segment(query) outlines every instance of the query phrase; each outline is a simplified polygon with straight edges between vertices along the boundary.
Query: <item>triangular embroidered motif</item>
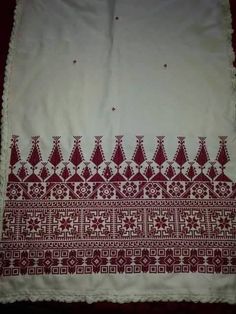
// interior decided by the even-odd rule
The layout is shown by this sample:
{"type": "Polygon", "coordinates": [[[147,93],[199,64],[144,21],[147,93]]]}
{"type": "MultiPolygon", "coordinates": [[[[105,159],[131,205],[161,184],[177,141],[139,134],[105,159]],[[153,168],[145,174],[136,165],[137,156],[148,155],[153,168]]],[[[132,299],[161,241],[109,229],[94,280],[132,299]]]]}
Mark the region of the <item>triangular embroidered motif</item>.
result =
{"type": "Polygon", "coordinates": [[[167,157],[164,146],[164,136],[158,136],[157,139],[157,147],[155,153],[153,157],[153,159],[160,167],[167,159],[167,157]]]}
{"type": "Polygon", "coordinates": [[[60,175],[64,180],[65,182],[71,175],[70,170],[68,168],[68,164],[70,163],[66,162],[63,162],[64,166],[64,167],[61,172],[60,175]]]}
{"type": "Polygon", "coordinates": [[[105,159],[104,156],[101,144],[101,138],[103,137],[99,136],[96,136],[95,139],[95,146],[90,160],[98,167],[105,159]]]}
{"type": "Polygon", "coordinates": [[[21,156],[20,158],[20,153],[18,145],[18,136],[14,135],[12,137],[11,143],[12,141],[11,147],[10,145],[11,150],[10,159],[10,166],[14,166],[19,160],[20,162],[21,156]]]}
{"type": "Polygon", "coordinates": [[[89,162],[84,162],[85,166],[83,169],[81,174],[84,179],[87,180],[92,174],[91,169],[88,167],[89,163],[89,162]]]}
{"type": "Polygon", "coordinates": [[[195,159],[200,166],[204,166],[207,162],[209,160],[209,156],[208,152],[206,148],[205,139],[207,138],[203,137],[199,137],[200,143],[199,141],[200,145],[197,155],[195,159]]]}
{"type": "Polygon", "coordinates": [[[110,179],[113,173],[112,174],[112,170],[109,166],[110,162],[106,162],[106,164],[105,162],[106,166],[103,172],[103,176],[108,180],[110,179]]]}
{"type": "Polygon", "coordinates": [[[139,167],[146,159],[145,153],[143,145],[143,136],[137,136],[137,143],[134,154],[132,158],[132,159],[139,167]]]}
{"type": "Polygon", "coordinates": [[[79,167],[77,166],[84,160],[82,152],[80,145],[80,142],[81,136],[74,136],[74,146],[71,153],[69,160],[75,167],[79,167]]]}
{"type": "Polygon", "coordinates": [[[220,136],[220,146],[216,159],[221,165],[222,166],[223,166],[230,160],[228,152],[226,145],[227,142],[226,141],[227,137],[222,136],[221,138],[220,136]]]}
{"type": "Polygon", "coordinates": [[[166,170],[165,174],[169,180],[175,175],[175,170],[173,166],[173,162],[169,161],[168,163],[169,165],[166,170]]]}
{"type": "Polygon", "coordinates": [[[124,176],[128,179],[130,179],[130,178],[134,173],[134,171],[131,165],[131,162],[130,161],[126,161],[127,165],[125,168],[124,173],[123,171],[124,176]]]}
{"type": "Polygon", "coordinates": [[[44,181],[46,181],[44,180],[50,176],[49,168],[48,170],[47,166],[46,168],[47,162],[42,162],[43,167],[41,169],[39,173],[40,178],[44,181]]]}
{"type": "Polygon", "coordinates": [[[26,177],[27,177],[28,173],[26,166],[25,168],[26,162],[21,162],[21,166],[18,171],[17,174],[19,178],[20,178],[23,182],[26,177]]]}
{"type": "Polygon", "coordinates": [[[124,136],[116,136],[116,145],[112,155],[111,159],[118,167],[125,159],[125,155],[122,145],[122,137],[124,136]]]}
{"type": "Polygon", "coordinates": [[[48,160],[55,168],[63,159],[61,152],[60,145],[60,137],[58,136],[54,136],[53,139],[54,139],[53,141],[54,145],[51,153],[48,159],[48,160]]]}
{"type": "Polygon", "coordinates": [[[179,145],[177,149],[177,151],[174,157],[174,161],[181,167],[186,163],[187,160],[188,162],[188,157],[187,152],[185,146],[185,137],[178,137],[179,141],[179,145]]]}
{"type": "Polygon", "coordinates": [[[32,148],[28,157],[27,160],[32,166],[34,168],[42,159],[40,149],[38,143],[39,143],[38,138],[39,140],[39,136],[34,136],[36,137],[32,137],[32,148]]]}
{"type": "Polygon", "coordinates": [[[207,175],[213,180],[218,174],[216,167],[214,166],[215,164],[215,162],[210,162],[211,164],[211,166],[208,171],[207,175]]]}
{"type": "Polygon", "coordinates": [[[151,166],[152,162],[147,162],[148,165],[145,169],[144,174],[147,178],[149,180],[155,173],[153,167],[151,166]]]}

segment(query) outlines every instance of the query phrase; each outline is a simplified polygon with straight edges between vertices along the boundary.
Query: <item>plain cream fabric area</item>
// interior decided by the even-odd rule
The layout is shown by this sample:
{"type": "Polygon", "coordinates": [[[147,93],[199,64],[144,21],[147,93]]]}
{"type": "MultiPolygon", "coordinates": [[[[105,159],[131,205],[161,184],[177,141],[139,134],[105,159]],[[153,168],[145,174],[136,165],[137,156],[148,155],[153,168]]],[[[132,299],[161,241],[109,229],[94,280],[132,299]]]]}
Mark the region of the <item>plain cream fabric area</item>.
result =
{"type": "MultiPolygon", "coordinates": [[[[226,35],[226,17],[221,4],[228,6],[227,1],[214,0],[18,0],[9,72],[4,112],[5,144],[2,166],[3,184],[2,191],[4,206],[1,214],[6,221],[1,244],[3,269],[0,284],[0,301],[30,300],[93,301],[105,300],[117,302],[167,300],[236,303],[235,250],[235,209],[236,151],[235,110],[229,40],[226,35]],[[171,205],[170,213],[176,211],[173,219],[176,229],[171,243],[190,242],[186,252],[170,245],[165,257],[161,246],[157,257],[153,251],[161,236],[155,236],[148,217],[150,210],[168,209],[171,205]],[[148,167],[155,161],[159,170],[165,168],[165,177],[149,185],[148,167]],[[195,170],[206,174],[192,188],[190,182],[196,173],[191,176],[189,169],[195,160],[199,163],[195,170]],[[181,176],[168,183],[159,183],[175,176],[168,172],[174,162],[181,176]],[[138,171],[137,178],[129,176],[127,168],[133,160],[138,171]],[[115,234],[115,213],[126,209],[127,217],[117,215],[117,234],[115,234]],[[215,181],[212,172],[218,164],[218,173],[226,174],[215,181]],[[120,175],[110,181],[109,167],[120,175]],[[152,204],[153,198],[168,199],[165,203],[152,204]],[[180,214],[190,207],[192,212],[188,219],[180,214]],[[162,136],[166,137],[165,146],[169,161],[163,152],[162,136]],[[137,252],[124,251],[130,240],[130,250],[137,245],[137,252]],[[79,173],[79,179],[67,179],[74,171],[79,173]],[[98,212],[107,209],[114,211],[112,215],[102,212],[100,221],[98,212]],[[182,194],[183,205],[178,202],[178,188],[182,194]],[[221,218],[212,212],[220,210],[225,211],[221,218]],[[82,194],[84,198],[82,205],[75,205],[82,194]],[[69,228],[81,234],[81,238],[76,238],[69,228]],[[157,135],[159,148],[153,156],[157,135]],[[121,248],[118,254],[109,256],[116,248],[121,248]],[[93,162],[86,178],[88,162],[93,162]],[[83,157],[79,147],[82,135],[83,157]],[[203,213],[209,210],[205,225],[203,213]],[[205,248],[196,253],[203,243],[207,243],[205,248]],[[144,229],[140,227],[143,220],[147,221],[144,229]],[[113,244],[105,244],[106,236],[113,244]],[[92,194],[87,198],[85,187],[92,194]],[[54,174],[47,180],[52,167],[54,174]],[[18,218],[12,218],[19,208],[18,218]],[[113,233],[105,236],[110,227],[113,233]],[[140,212],[132,214],[136,206],[140,212]],[[75,136],[75,149],[71,152],[75,136]],[[79,223],[73,209],[81,219],[79,223]],[[118,143],[114,152],[115,137],[118,143]],[[121,228],[127,237],[122,238],[121,228]],[[206,140],[209,157],[205,151],[206,140]],[[181,174],[186,172],[191,180],[181,174]],[[109,224],[103,229],[104,220],[109,224]],[[122,148],[120,136],[124,136],[122,148]],[[138,194],[137,189],[142,190],[144,194],[138,194]],[[118,202],[127,196],[123,204],[118,202]],[[134,152],[136,137],[138,143],[134,152]],[[95,250],[89,255],[94,244],[95,250]],[[12,171],[7,180],[7,172],[12,171]],[[215,238],[211,241],[211,231],[215,238]],[[31,165],[25,170],[27,162],[31,165]],[[125,164],[124,150],[127,160],[125,164]]],[[[156,228],[164,240],[171,236],[165,230],[167,218],[161,215],[162,225],[156,228]]]]}
{"type": "Polygon", "coordinates": [[[67,132],[67,123],[60,124],[61,114],[66,117],[72,133],[89,135],[109,133],[113,135],[128,133],[153,134],[151,133],[190,134],[215,135],[215,128],[221,134],[229,134],[234,131],[234,108],[230,108],[231,90],[227,40],[224,30],[220,1],[188,1],[184,0],[172,1],[107,1],[73,1],[25,1],[18,31],[13,68],[14,74],[11,83],[11,89],[15,94],[9,105],[9,116],[13,111],[19,118],[19,123],[14,121],[13,133],[38,134],[45,130],[46,135],[67,132]],[[18,103],[23,103],[26,109],[22,111],[18,103]],[[22,118],[28,123],[22,128],[22,118]],[[86,134],[88,122],[90,127],[86,134]],[[117,112],[111,111],[114,106],[117,112]],[[194,116],[194,127],[191,121],[194,116]],[[78,60],[75,65],[72,60],[78,60]],[[216,122],[221,118],[222,123],[216,122]]]}

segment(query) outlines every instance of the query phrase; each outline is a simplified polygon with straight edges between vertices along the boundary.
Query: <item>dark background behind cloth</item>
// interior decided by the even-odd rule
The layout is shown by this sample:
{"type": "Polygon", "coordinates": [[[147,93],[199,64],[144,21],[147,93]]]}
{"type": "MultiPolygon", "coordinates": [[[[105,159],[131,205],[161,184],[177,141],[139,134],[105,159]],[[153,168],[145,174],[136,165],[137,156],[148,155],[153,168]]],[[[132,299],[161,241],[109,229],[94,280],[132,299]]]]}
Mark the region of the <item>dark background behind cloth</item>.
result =
{"type": "MultiPolygon", "coordinates": [[[[66,313],[70,314],[85,313],[91,314],[95,313],[110,314],[122,313],[133,314],[196,314],[231,314],[236,313],[236,305],[222,304],[215,303],[211,304],[207,303],[208,304],[185,302],[155,302],[133,303],[121,304],[105,302],[100,302],[91,304],[87,304],[82,302],[74,303],[48,302],[17,302],[12,304],[0,304],[0,312],[3,314],[7,313],[40,314],[62,314],[66,313]]],[[[12,27],[15,4],[15,0],[0,0],[0,95],[2,97],[5,67],[8,50],[10,36],[12,27]]],[[[234,31],[232,40],[232,44],[235,52],[236,52],[236,0],[230,0],[234,31]]],[[[236,62],[234,62],[234,66],[236,66],[236,62]]]]}

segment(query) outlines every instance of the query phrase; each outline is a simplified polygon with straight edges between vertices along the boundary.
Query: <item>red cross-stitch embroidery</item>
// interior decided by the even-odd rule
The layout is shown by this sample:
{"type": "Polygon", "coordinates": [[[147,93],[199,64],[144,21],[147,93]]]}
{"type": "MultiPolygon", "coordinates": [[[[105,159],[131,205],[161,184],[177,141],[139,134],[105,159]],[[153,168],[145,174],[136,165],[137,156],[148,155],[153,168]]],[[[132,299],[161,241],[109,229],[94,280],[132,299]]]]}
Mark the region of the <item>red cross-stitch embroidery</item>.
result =
{"type": "Polygon", "coordinates": [[[0,252],[0,274],[4,276],[23,274],[75,274],[108,273],[138,273],[142,272],[157,273],[175,272],[224,273],[236,273],[236,248],[235,244],[236,230],[236,185],[226,174],[226,167],[230,160],[227,148],[227,137],[219,137],[219,147],[216,156],[209,156],[206,138],[200,137],[194,158],[190,159],[184,137],[178,137],[175,154],[169,157],[166,151],[164,136],[157,136],[153,149],[153,154],[150,159],[146,154],[143,136],[138,135],[131,156],[123,149],[123,136],[117,136],[111,156],[105,156],[101,136],[96,136],[94,146],[89,159],[85,160],[81,136],[75,136],[73,146],[67,155],[61,148],[61,140],[59,136],[54,136],[51,150],[46,160],[42,157],[39,136],[34,136],[27,156],[21,156],[19,136],[12,136],[8,181],[3,219],[3,228],[0,252]]]}

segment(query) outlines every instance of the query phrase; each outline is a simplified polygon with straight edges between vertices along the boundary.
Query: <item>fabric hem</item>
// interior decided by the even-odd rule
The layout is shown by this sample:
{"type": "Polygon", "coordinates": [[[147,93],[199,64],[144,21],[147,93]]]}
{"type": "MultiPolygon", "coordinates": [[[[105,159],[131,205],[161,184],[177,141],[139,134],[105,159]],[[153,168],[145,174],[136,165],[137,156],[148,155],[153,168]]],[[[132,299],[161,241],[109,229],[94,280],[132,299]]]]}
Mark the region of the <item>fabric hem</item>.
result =
{"type": "Polygon", "coordinates": [[[51,301],[68,302],[66,303],[75,302],[86,302],[90,304],[97,302],[103,302],[103,301],[115,303],[145,302],[181,302],[208,303],[222,303],[235,304],[235,296],[230,296],[226,297],[210,295],[188,295],[190,294],[174,295],[167,294],[161,295],[128,295],[118,295],[114,294],[108,295],[103,294],[89,295],[61,294],[57,294],[50,292],[46,292],[42,294],[30,294],[32,293],[11,295],[0,298],[0,303],[12,303],[18,301],[29,301],[33,302],[40,301],[51,301]]]}
{"type": "Polygon", "coordinates": [[[4,204],[4,193],[6,185],[6,176],[8,156],[8,140],[9,134],[8,127],[9,129],[8,122],[8,102],[9,98],[10,84],[12,69],[12,63],[14,56],[16,37],[17,31],[22,10],[22,6],[23,0],[17,0],[14,12],[13,24],[11,34],[8,51],[8,54],[6,62],[4,79],[2,100],[1,131],[1,141],[0,164],[0,238],[1,240],[2,228],[2,219],[4,204]]]}

